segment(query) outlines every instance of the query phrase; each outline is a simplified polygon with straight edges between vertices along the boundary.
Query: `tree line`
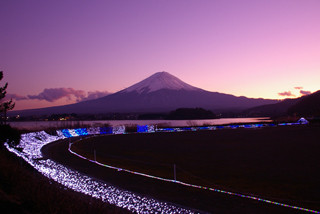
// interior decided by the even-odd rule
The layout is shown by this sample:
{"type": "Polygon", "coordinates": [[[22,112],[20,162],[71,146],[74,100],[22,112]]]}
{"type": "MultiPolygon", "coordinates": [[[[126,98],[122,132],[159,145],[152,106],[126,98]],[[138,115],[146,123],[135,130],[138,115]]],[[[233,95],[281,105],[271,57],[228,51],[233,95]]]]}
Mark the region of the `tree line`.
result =
{"type": "MultiPolygon", "coordinates": [[[[10,144],[9,145],[13,146],[18,144],[20,139],[20,134],[18,130],[12,128],[8,125],[7,124],[7,112],[15,107],[15,103],[11,100],[13,99],[7,100],[5,99],[7,91],[6,90],[8,86],[8,83],[5,83],[3,87],[0,87],[0,148],[2,148],[4,142],[8,142],[10,144]]],[[[3,71],[0,71],[0,82],[3,78],[3,71]]]]}
{"type": "MultiPolygon", "coordinates": [[[[2,87],[0,87],[0,111],[1,117],[0,124],[2,125],[6,125],[7,117],[7,112],[15,107],[15,103],[12,100],[12,99],[6,101],[5,98],[7,92],[6,90],[8,86],[8,83],[4,83],[6,84],[2,87]]],[[[3,71],[0,71],[0,82],[3,78],[3,71]]]]}

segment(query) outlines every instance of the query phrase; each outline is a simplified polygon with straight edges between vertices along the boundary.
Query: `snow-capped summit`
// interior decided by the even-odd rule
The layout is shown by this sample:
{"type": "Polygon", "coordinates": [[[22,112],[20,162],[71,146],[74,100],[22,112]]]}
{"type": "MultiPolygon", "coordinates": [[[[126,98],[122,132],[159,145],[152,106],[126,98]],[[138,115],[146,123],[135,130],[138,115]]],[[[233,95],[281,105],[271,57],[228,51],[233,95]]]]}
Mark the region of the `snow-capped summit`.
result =
{"type": "Polygon", "coordinates": [[[35,115],[68,114],[74,113],[79,114],[98,114],[121,113],[162,113],[171,111],[180,108],[194,108],[198,107],[211,110],[216,113],[227,112],[235,112],[258,106],[277,103],[276,100],[253,99],[244,97],[238,97],[228,94],[207,91],[190,85],[182,81],[176,77],[166,72],[159,72],[121,91],[96,99],[68,105],[38,109],[27,110],[14,112],[13,113],[25,116],[30,115],[35,115]]]}
{"type": "Polygon", "coordinates": [[[148,93],[156,91],[163,89],[180,90],[194,91],[195,90],[202,90],[186,83],[182,81],[178,78],[174,76],[167,72],[163,71],[164,72],[158,72],[143,80],[123,90],[123,92],[131,92],[135,91],[139,93],[139,94],[144,93],[148,93]]]}

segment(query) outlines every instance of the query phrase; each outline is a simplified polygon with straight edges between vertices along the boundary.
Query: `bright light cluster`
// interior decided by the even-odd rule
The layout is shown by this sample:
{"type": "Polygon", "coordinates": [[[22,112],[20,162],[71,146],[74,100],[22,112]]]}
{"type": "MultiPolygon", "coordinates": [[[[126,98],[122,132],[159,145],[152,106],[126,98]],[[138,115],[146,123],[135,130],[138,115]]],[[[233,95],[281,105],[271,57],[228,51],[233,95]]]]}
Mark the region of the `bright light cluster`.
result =
{"type": "MultiPolygon", "coordinates": [[[[22,151],[22,152],[5,144],[7,149],[23,159],[45,176],[75,191],[83,193],[102,200],[103,201],[129,210],[138,213],[194,213],[193,211],[167,203],[158,201],[154,199],[140,196],[132,192],[123,190],[113,186],[94,179],[78,172],[70,169],[49,159],[44,160],[40,150],[45,145],[54,141],[65,138],[68,136],[78,132],[69,130],[68,132],[62,130],[57,132],[56,136],[49,135],[45,131],[33,133],[23,134],[21,137],[21,141],[18,146],[22,151]]],[[[123,129],[118,132],[122,133],[123,129]]]]}
{"type": "Polygon", "coordinates": [[[100,134],[100,127],[89,127],[91,128],[87,128],[87,133],[90,135],[96,135],[100,134]]]}
{"type": "Polygon", "coordinates": [[[61,131],[66,138],[76,137],[81,136],[93,135],[104,134],[123,134],[125,131],[125,127],[123,126],[119,127],[115,127],[115,129],[112,128],[114,127],[105,127],[87,128],[69,129],[62,129],[61,131]]]}
{"type": "MultiPolygon", "coordinates": [[[[267,123],[269,124],[250,124],[232,125],[227,125],[221,126],[223,125],[214,126],[210,126],[192,127],[182,127],[172,128],[174,127],[166,128],[156,128],[155,131],[158,132],[174,132],[191,131],[208,130],[227,129],[246,128],[254,128],[271,127],[278,126],[275,124],[271,124],[267,123]]],[[[283,124],[284,125],[299,125],[303,123],[285,123],[287,124],[283,124]]],[[[281,124],[279,124],[279,125],[283,125],[281,124]]]]}
{"type": "Polygon", "coordinates": [[[139,126],[138,124],[137,128],[137,132],[140,133],[144,133],[148,132],[148,126],[147,125],[143,126],[139,126]]]}
{"type": "Polygon", "coordinates": [[[113,127],[113,134],[125,134],[126,133],[125,130],[126,130],[124,125],[119,126],[113,127]]]}
{"type": "MultiPolygon", "coordinates": [[[[111,204],[114,204],[119,207],[125,208],[133,212],[142,213],[194,213],[193,211],[149,198],[140,196],[128,191],[122,190],[115,187],[92,178],[70,169],[49,159],[44,160],[40,150],[44,145],[61,139],[79,136],[103,134],[125,134],[125,126],[120,126],[116,127],[71,129],[56,130],[56,135],[50,135],[44,131],[25,134],[21,135],[21,140],[16,150],[5,143],[7,149],[22,158],[42,174],[49,178],[54,180],[75,191],[83,193],[102,200],[111,204]]],[[[69,151],[73,154],[79,157],[103,166],[114,169],[118,171],[123,171],[137,175],[143,176],[168,182],[172,182],[186,186],[202,189],[255,200],[276,205],[319,214],[320,212],[304,208],[286,204],[264,199],[250,195],[246,195],[212,188],[159,177],[116,167],[100,163],[77,154],[69,147],[69,151]]],[[[206,130],[245,128],[254,128],[270,126],[277,126],[274,124],[247,124],[245,125],[211,126],[205,127],[164,128],[154,128],[154,126],[143,126],[140,132],[148,133],[156,131],[159,132],[170,132],[191,131],[206,130]]],[[[287,123],[278,125],[290,125],[307,124],[300,120],[298,123],[287,123]]]]}
{"type": "Polygon", "coordinates": [[[149,125],[141,126],[137,125],[137,133],[151,133],[155,132],[155,130],[154,125],[149,125]]]}
{"type": "Polygon", "coordinates": [[[69,129],[64,129],[62,130],[61,130],[63,134],[66,138],[68,138],[72,137],[71,133],[70,133],[69,129]]]}
{"type": "MultiPolygon", "coordinates": [[[[153,125],[149,125],[141,126],[137,125],[137,133],[142,133],[165,132],[174,132],[191,131],[208,130],[225,129],[248,128],[256,128],[269,127],[278,126],[275,124],[271,124],[246,124],[238,125],[212,126],[190,127],[181,127],[173,128],[175,127],[165,128],[157,128],[153,125]]],[[[123,125],[119,126],[113,127],[106,127],[86,128],[70,129],[66,129],[60,130],[66,138],[81,136],[93,135],[102,134],[126,134],[126,127],[123,125]]],[[[293,125],[308,124],[308,121],[303,118],[301,118],[298,122],[294,123],[283,123],[277,124],[280,126],[289,125],[293,125]]]]}
{"type": "Polygon", "coordinates": [[[88,135],[87,129],[85,128],[77,128],[79,129],[74,129],[75,133],[79,136],[84,136],[88,135]]]}

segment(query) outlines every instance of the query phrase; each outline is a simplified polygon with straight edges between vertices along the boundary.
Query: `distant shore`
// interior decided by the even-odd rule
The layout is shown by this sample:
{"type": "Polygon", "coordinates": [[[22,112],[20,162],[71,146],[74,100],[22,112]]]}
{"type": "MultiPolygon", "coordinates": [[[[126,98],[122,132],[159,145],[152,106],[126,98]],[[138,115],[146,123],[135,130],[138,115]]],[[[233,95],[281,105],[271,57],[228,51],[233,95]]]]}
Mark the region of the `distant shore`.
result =
{"type": "Polygon", "coordinates": [[[271,122],[270,118],[266,117],[258,117],[256,118],[228,118],[212,119],[190,120],[107,120],[85,121],[36,121],[14,122],[8,122],[11,126],[18,129],[34,131],[43,130],[50,128],[58,129],[67,128],[75,128],[95,126],[107,126],[130,125],[128,126],[137,125],[157,125],[169,127],[178,126],[198,126],[215,125],[219,125],[239,123],[252,123],[271,122]]]}

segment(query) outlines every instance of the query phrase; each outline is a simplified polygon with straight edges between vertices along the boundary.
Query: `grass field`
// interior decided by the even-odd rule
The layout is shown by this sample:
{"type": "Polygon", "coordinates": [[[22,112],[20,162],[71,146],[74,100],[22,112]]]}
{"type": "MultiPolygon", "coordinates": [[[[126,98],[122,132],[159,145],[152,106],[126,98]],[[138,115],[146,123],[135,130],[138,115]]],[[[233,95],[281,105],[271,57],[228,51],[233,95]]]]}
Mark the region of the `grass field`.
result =
{"type": "Polygon", "coordinates": [[[167,178],[173,178],[173,164],[177,165],[177,179],[185,182],[244,193],[250,193],[278,201],[320,210],[320,158],[319,154],[320,148],[320,127],[299,126],[297,127],[282,127],[272,128],[224,130],[193,132],[167,133],[140,134],[96,137],[83,140],[74,144],[71,148],[78,153],[93,159],[93,148],[95,148],[97,161],[124,168],[167,178]]]}

